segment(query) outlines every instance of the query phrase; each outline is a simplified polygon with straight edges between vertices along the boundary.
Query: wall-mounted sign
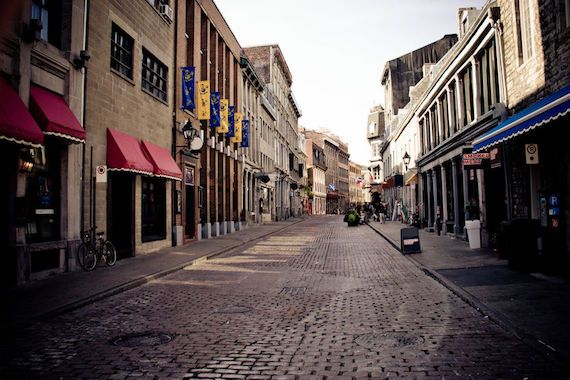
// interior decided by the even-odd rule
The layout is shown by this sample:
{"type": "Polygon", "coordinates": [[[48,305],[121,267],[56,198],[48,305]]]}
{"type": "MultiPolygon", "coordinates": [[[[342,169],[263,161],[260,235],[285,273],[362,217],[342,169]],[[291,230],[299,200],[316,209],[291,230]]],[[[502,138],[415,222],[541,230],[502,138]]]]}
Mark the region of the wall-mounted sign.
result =
{"type": "Polygon", "coordinates": [[[484,153],[464,153],[463,156],[463,165],[466,166],[480,166],[483,164],[483,160],[489,160],[490,158],[490,154],[486,152],[482,152],[484,153]]]}
{"type": "Polygon", "coordinates": [[[538,149],[538,145],[536,144],[525,144],[525,149],[526,163],[529,164],[538,164],[539,162],[538,149]]]}
{"type": "Polygon", "coordinates": [[[194,186],[195,183],[194,178],[194,167],[186,167],[185,170],[185,185],[194,186]]]}
{"type": "Polygon", "coordinates": [[[107,181],[107,166],[105,165],[98,165],[96,168],[96,182],[101,183],[106,183],[107,181]]]}

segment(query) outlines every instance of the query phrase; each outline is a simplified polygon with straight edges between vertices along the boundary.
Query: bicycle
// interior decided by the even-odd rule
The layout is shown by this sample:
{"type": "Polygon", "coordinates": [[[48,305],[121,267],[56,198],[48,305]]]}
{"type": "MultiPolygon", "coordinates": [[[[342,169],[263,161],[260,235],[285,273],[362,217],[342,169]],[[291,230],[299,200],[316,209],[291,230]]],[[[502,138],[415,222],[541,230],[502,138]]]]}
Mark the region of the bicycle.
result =
{"type": "Polygon", "coordinates": [[[117,255],[115,248],[111,242],[103,238],[104,232],[96,232],[96,225],[86,231],[81,231],[82,242],[77,249],[77,260],[82,269],[86,271],[92,271],[96,266],[98,261],[104,260],[107,266],[112,266],[116,263],[117,255]]]}

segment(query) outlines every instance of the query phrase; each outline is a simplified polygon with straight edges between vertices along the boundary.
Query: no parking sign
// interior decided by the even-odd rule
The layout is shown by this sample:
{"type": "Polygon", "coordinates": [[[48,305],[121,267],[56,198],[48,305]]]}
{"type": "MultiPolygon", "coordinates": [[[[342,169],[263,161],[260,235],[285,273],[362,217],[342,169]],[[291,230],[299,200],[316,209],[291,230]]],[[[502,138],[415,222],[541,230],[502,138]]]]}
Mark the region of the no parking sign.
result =
{"type": "Polygon", "coordinates": [[[107,166],[105,165],[98,165],[96,168],[96,182],[101,183],[106,183],[107,181],[107,166]]]}

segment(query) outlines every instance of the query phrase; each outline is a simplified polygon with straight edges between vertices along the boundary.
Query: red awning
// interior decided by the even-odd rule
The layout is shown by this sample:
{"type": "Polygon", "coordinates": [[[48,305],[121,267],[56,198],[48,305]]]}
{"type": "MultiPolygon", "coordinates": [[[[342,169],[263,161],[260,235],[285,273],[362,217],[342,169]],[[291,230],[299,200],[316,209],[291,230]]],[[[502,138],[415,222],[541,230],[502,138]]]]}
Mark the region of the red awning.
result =
{"type": "Polygon", "coordinates": [[[154,167],[154,174],[159,177],[163,177],[176,180],[182,180],[182,172],[172,157],[168,150],[168,149],[160,147],[147,141],[142,141],[143,150],[147,155],[147,156],[154,167]]]}
{"type": "Polygon", "coordinates": [[[43,142],[44,135],[40,128],[29,112],[16,91],[6,82],[0,78],[0,139],[11,141],[17,143],[36,147],[40,146],[43,142]]]}
{"type": "Polygon", "coordinates": [[[85,143],[85,131],[62,97],[50,91],[35,86],[31,86],[30,91],[30,110],[44,131],[46,135],[54,135],[74,142],[85,143]]]}
{"type": "Polygon", "coordinates": [[[133,136],[111,129],[107,129],[107,165],[110,170],[125,171],[143,174],[152,175],[154,170],[153,166],[146,157],[138,140],[133,136]]]}

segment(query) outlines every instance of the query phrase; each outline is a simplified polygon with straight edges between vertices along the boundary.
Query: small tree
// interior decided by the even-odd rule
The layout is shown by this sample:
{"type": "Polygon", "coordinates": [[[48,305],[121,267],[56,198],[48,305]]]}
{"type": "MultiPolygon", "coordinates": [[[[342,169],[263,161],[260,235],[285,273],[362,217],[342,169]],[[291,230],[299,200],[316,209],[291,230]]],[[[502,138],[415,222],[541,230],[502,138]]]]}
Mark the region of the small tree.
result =
{"type": "Polygon", "coordinates": [[[480,215],[480,210],[478,204],[474,199],[471,200],[465,204],[465,210],[467,214],[468,219],[472,220],[479,219],[480,215]]]}

